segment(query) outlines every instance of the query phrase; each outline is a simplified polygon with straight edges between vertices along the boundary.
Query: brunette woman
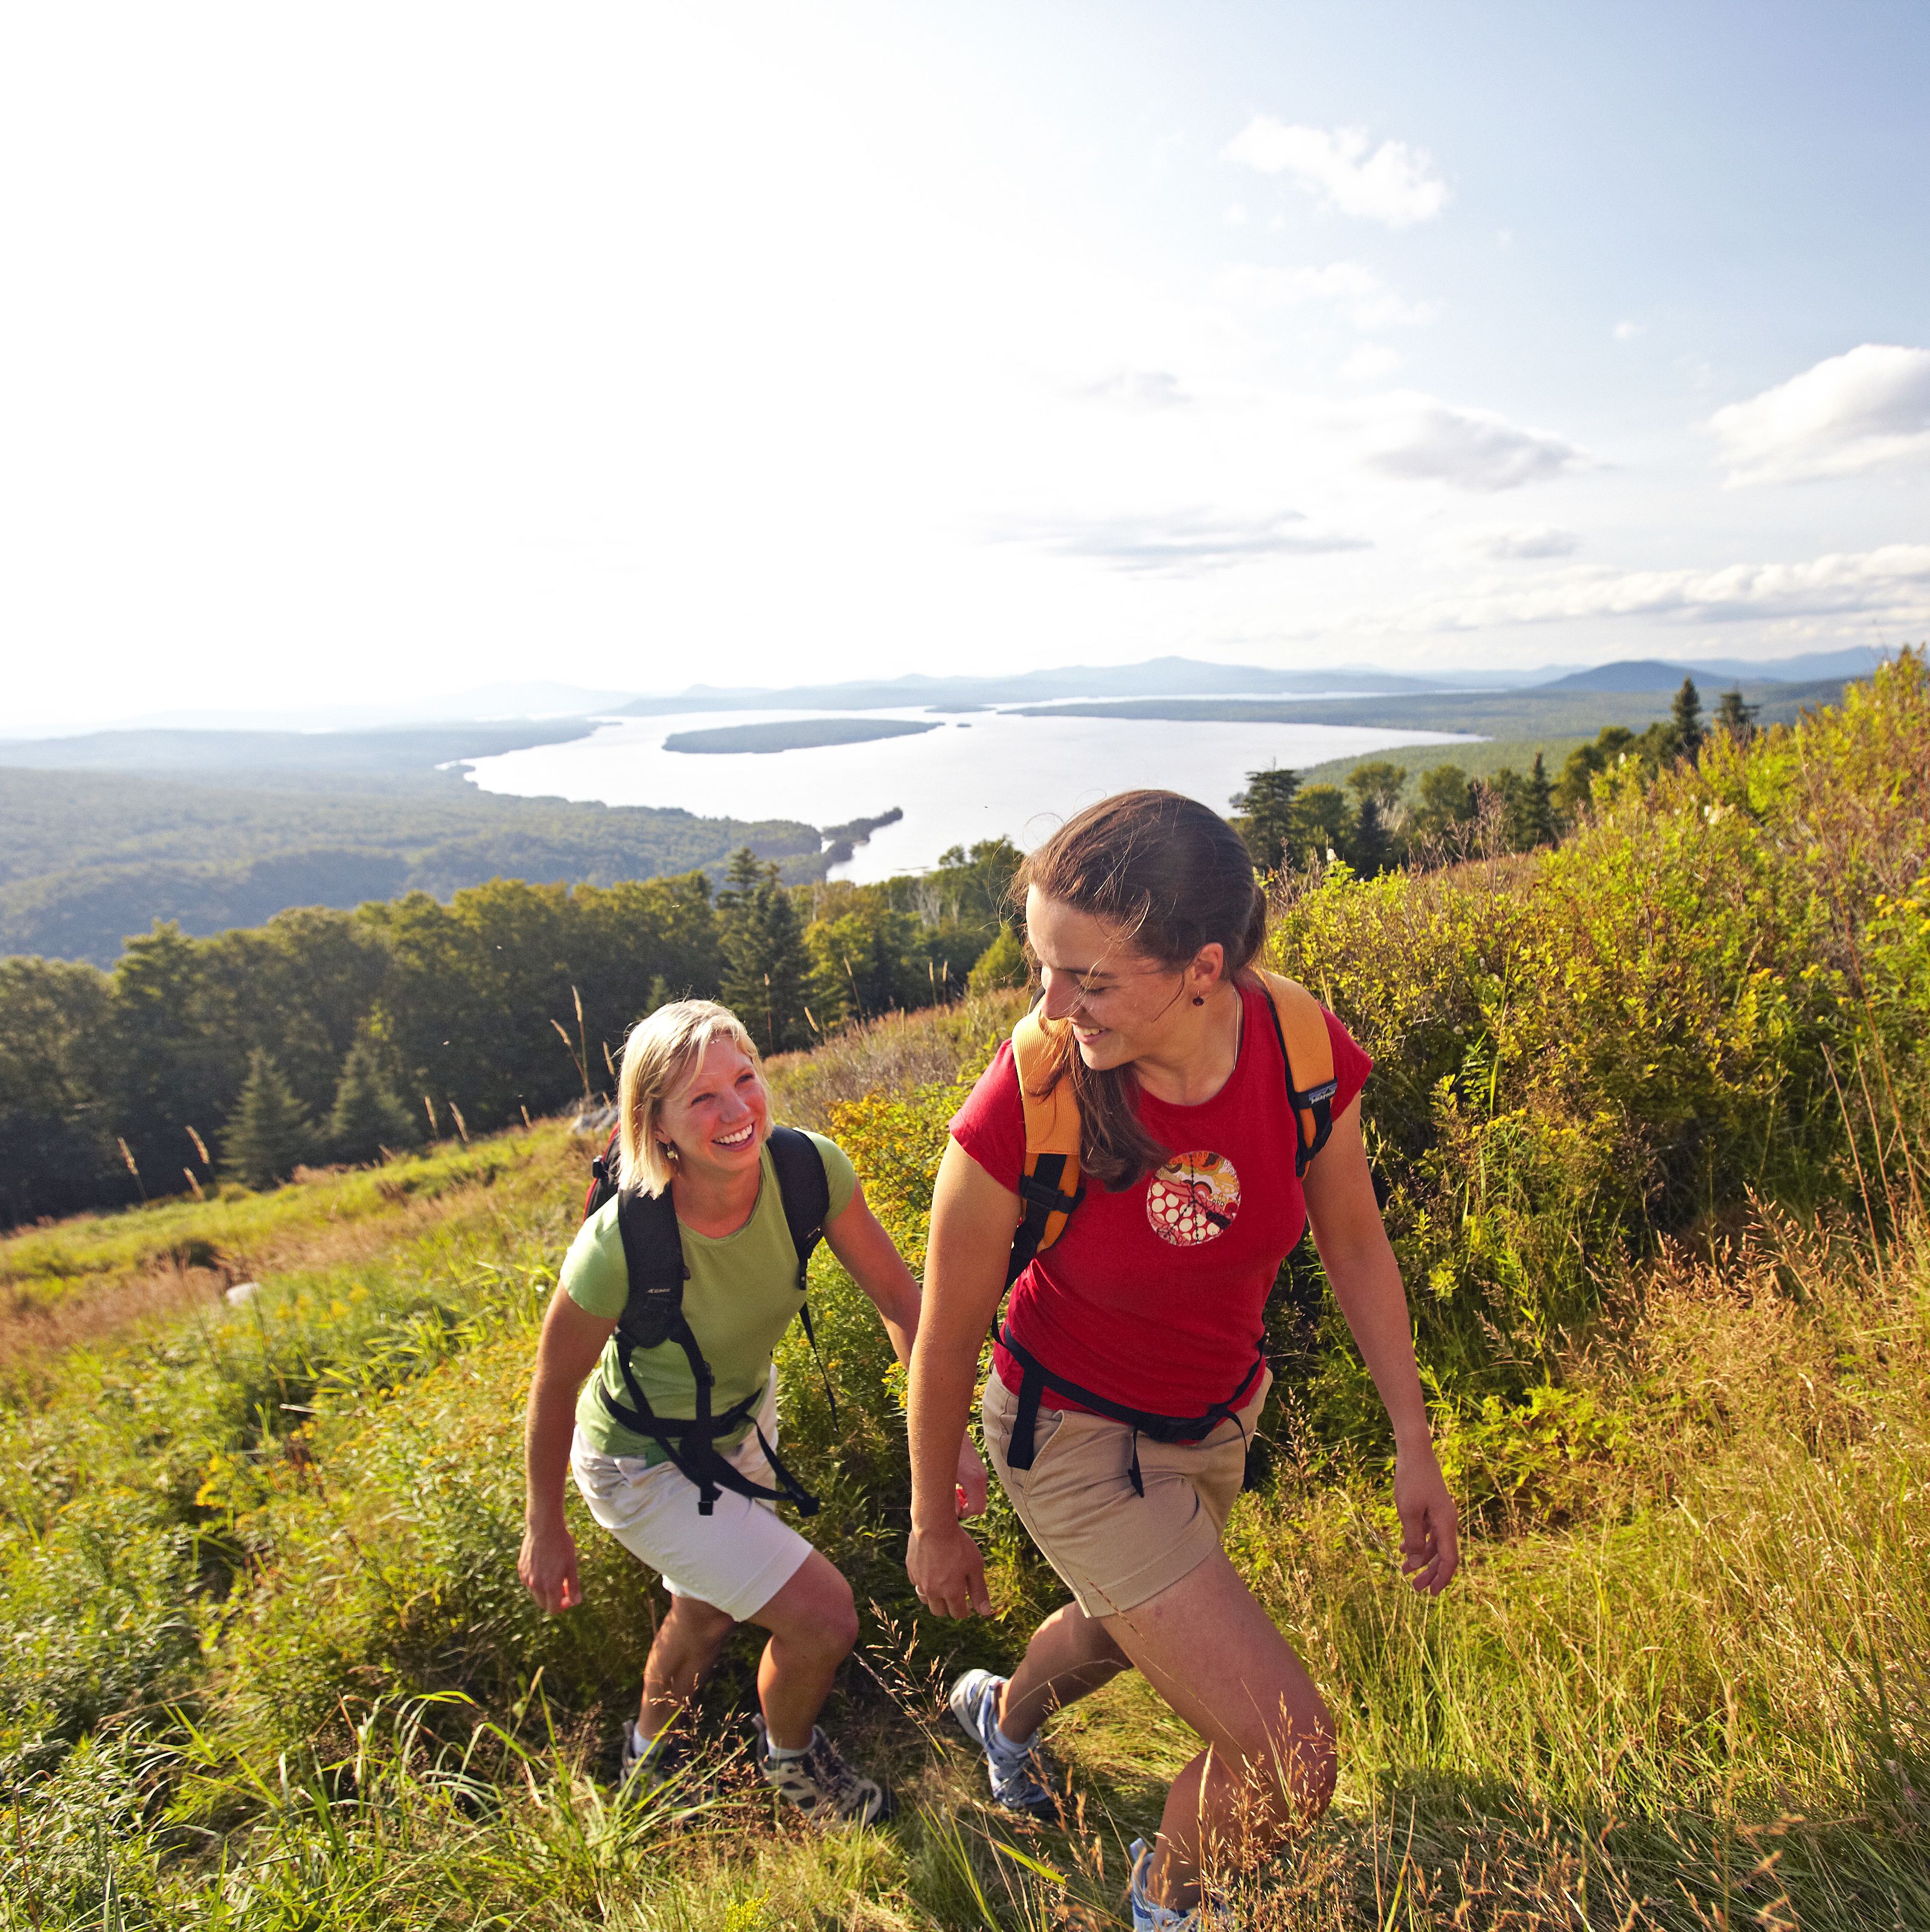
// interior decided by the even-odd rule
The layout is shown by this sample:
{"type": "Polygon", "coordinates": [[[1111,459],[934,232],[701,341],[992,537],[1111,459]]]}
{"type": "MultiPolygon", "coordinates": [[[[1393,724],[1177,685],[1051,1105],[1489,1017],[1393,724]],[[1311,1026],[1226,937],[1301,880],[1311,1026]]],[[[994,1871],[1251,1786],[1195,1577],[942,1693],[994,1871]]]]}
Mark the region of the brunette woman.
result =
{"type": "MultiPolygon", "coordinates": [[[[994,1798],[1022,1811],[1056,1808],[1037,1743],[1045,1716],[1130,1668],[1139,1669],[1205,1744],[1170,1790],[1155,1844],[1134,1845],[1131,1902],[1138,1928],[1199,1923],[1202,1858],[1248,1862],[1326,1806],[1336,1778],[1334,1724],[1307,1670],[1223,1552],[1220,1542],[1271,1378],[1261,1357],[1263,1305],[1280,1265],[1309,1220],[1329,1280],[1393,1424],[1404,1567],[1416,1589],[1439,1593],[1457,1567],[1456,1513],[1432,1448],[1402,1282],[1382,1226],[1360,1131],[1359,1095],[1371,1064],[1337,1020],[1322,1011],[1334,1066],[1329,1137],[1297,1178],[1298,1135],[1283,1040],[1254,964],[1265,934],[1265,900],[1238,833],[1206,806],[1167,792],[1116,795],[1080,814],[1028,859],[1019,876],[1048,1046],[1042,1090],[1067,1082],[1078,1109],[1085,1198],[1015,1281],[983,1408],[986,1444],[1018,1514],[1073,1598],[1040,1626],[1010,1680],[973,1671],[953,1687],[951,1708],[986,1756],[994,1798]]],[[[980,1551],[957,1519],[952,1494],[981,1342],[998,1306],[1021,1208],[1025,1109],[1011,1047],[1005,1046],[954,1120],[936,1186],[921,1324],[909,1381],[914,1504],[906,1568],[921,1600],[944,1616],[990,1612],[980,1551]]]]}

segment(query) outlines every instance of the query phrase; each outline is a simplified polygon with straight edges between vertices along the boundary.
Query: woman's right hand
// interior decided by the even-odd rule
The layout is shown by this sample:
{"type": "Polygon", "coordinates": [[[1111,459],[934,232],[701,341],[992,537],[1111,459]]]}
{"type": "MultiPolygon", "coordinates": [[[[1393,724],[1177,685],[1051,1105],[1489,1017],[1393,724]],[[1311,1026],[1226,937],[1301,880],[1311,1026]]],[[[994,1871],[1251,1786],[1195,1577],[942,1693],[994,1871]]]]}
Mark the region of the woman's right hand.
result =
{"type": "Polygon", "coordinates": [[[989,1616],[994,1611],[986,1582],[983,1556],[976,1540],[955,1520],[928,1532],[914,1529],[908,1544],[906,1571],[921,1602],[933,1613],[948,1618],[962,1618],[974,1613],[989,1616]]]}
{"type": "Polygon", "coordinates": [[[533,1524],[527,1526],[518,1564],[518,1576],[544,1610],[554,1614],[578,1605],[582,1600],[576,1545],[566,1523],[560,1522],[539,1528],[533,1524]]]}

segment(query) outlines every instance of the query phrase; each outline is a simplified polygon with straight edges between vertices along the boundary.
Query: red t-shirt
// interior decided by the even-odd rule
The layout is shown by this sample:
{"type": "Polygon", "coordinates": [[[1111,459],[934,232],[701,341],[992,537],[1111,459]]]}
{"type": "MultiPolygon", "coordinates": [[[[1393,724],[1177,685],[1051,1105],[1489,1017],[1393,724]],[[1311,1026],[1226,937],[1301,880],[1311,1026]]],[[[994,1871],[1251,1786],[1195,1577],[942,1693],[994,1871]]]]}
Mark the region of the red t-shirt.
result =
{"type": "MultiPolygon", "coordinates": [[[[1012,1288],[1005,1322],[1015,1339],[1054,1372],[1119,1404],[1171,1416],[1197,1415],[1229,1399],[1251,1370],[1262,1336],[1262,1309],[1282,1262],[1298,1240],[1306,1220],[1303,1191],[1294,1171],[1297,1138],[1281,1050],[1263,989],[1244,986],[1242,1037],[1235,1070],[1218,1094],[1199,1106],[1175,1106],[1142,1093],[1139,1118],[1174,1157],[1157,1172],[1115,1194],[1087,1176],[1085,1198],[1056,1242],[1034,1258],[1012,1288]]],[[[950,1125],[953,1137],[1001,1185],[1016,1193],[1024,1168],[1024,1120],[1017,1071],[1007,1042],[950,1125]]],[[[1338,1021],[1326,1013],[1337,1084],[1331,1108],[1337,1118],[1361,1092],[1372,1062],[1338,1021]]],[[[1022,1368],[1001,1345],[995,1350],[995,1372],[1016,1394],[1022,1368]]],[[[1079,1406],[1057,1390],[1047,1393],[1049,1406],[1079,1406]]]]}

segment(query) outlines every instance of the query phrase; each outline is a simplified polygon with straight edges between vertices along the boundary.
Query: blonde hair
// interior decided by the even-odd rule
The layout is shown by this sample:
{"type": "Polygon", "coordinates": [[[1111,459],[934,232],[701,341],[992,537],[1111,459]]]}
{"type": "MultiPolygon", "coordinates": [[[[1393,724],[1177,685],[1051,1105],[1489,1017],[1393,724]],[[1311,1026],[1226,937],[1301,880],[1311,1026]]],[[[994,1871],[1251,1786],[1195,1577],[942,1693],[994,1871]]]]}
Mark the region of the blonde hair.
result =
{"type": "Polygon", "coordinates": [[[620,1120],[619,1186],[657,1197],[668,1186],[673,1171],[658,1131],[665,1102],[686,1082],[715,1040],[728,1039],[758,1064],[755,1042],[731,1010],[714,1001],[692,999],[666,1004],[635,1024],[627,1037],[623,1053],[618,1097],[620,1120]]]}

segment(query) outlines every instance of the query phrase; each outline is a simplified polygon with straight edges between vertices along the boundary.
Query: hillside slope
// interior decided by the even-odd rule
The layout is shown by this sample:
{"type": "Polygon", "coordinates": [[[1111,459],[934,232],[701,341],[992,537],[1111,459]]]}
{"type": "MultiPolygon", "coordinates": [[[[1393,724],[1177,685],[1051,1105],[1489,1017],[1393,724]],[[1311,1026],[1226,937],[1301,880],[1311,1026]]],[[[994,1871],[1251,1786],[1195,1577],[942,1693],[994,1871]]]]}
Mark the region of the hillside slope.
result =
{"type": "MultiPolygon", "coordinates": [[[[1376,1060],[1364,1108],[1445,1464],[1464,1502],[1469,1561],[1438,1604],[1403,1590],[1389,1532],[1385,1427],[1310,1250],[1289,1262],[1271,1330],[1281,1388],[1227,1546],[1326,1692],[1341,1730],[1336,1808],[1296,1849],[1239,1886],[1237,1923],[1266,1928],[1785,1926],[1818,1932],[1930,1924],[1930,1234],[1922,1208],[1930,1058],[1930,692],[1911,663],[1802,728],[1711,751],[1652,788],[1604,779],[1597,820],[1556,852],[1358,883],[1337,868],[1283,890],[1272,957],[1323,992],[1376,1060]]],[[[586,1604],[545,1619],[513,1580],[521,1505],[518,1420],[540,1312],[575,1220],[584,1147],[546,1123],[491,1140],[258,1195],[78,1220],[0,1243],[18,1317],[155,1284],[150,1326],[78,1349],[50,1329],[17,1352],[0,1446],[0,1766],[19,1802],[0,1845],[0,1898],[33,1926],[313,1924],[501,1923],[746,1932],[752,1927],[1010,1928],[1115,1924],[1124,1851],[1191,1742],[1130,1676],[1052,1724],[1049,1739],[1082,1808],[1063,1834],[992,1813],[936,1694],[960,1664],[1006,1664],[1059,1589],[1001,1502],[983,1527],[999,1617],[956,1627],[923,1616],[899,1568],[907,1492],[901,1388],[870,1308],[821,1249],[812,1270],[836,1424],[794,1328],[781,1347],[786,1454],[826,1504],[811,1533],[853,1580],[866,1630],[830,1721],[899,1791],[900,1816],[880,1832],[815,1838],[772,1819],[738,1760],[753,1653],[740,1642],[704,1702],[720,1795],[692,1822],[608,1795],[615,1738],[661,1598],[579,1515],[586,1604]],[[220,1291],[244,1270],[262,1286],[236,1306],[220,1291]]],[[[780,1111],[829,1123],[902,1250],[921,1261],[932,1173],[951,1113],[1010,1006],[890,1023],[776,1069],[780,1111]]]]}

